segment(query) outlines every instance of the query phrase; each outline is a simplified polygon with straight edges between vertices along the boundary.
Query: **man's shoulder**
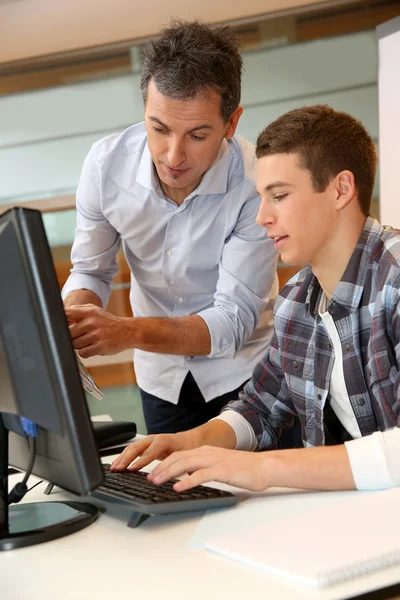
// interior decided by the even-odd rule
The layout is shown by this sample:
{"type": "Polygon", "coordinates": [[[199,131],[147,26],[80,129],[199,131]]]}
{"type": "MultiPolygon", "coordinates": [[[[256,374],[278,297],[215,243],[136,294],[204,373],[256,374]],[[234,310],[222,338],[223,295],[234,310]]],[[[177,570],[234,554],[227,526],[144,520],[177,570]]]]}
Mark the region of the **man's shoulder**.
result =
{"type": "Polygon", "coordinates": [[[229,170],[230,172],[230,182],[231,186],[237,186],[244,182],[249,191],[254,195],[256,195],[256,163],[255,146],[245,138],[238,134],[229,139],[228,143],[230,154],[229,170]]]}
{"type": "Polygon", "coordinates": [[[117,155],[121,157],[125,156],[130,157],[133,155],[141,155],[146,144],[147,140],[147,135],[145,125],[141,122],[130,127],[121,132],[114,133],[104,137],[95,142],[92,147],[91,152],[95,160],[103,161],[117,155]]]}

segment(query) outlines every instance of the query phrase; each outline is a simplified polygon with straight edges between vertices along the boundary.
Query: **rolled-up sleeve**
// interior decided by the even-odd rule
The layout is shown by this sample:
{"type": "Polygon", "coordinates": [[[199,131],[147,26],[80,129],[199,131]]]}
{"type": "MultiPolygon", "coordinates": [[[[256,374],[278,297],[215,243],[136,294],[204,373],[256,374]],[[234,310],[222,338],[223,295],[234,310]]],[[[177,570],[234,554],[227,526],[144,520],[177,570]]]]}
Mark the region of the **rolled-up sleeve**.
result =
{"type": "Polygon", "coordinates": [[[118,232],[113,228],[104,216],[101,206],[101,182],[96,163],[96,149],[94,145],[84,162],[76,196],[77,220],[77,227],[71,253],[71,259],[73,266],[71,273],[62,291],[62,299],[74,290],[85,289],[92,291],[101,299],[103,307],[107,306],[113,278],[119,268],[115,259],[121,244],[118,232]]]}
{"type": "Polygon", "coordinates": [[[255,196],[244,204],[238,221],[231,235],[225,243],[219,267],[219,275],[213,306],[198,313],[208,326],[211,339],[211,351],[209,357],[222,357],[233,358],[252,334],[258,323],[260,314],[266,309],[270,298],[274,298],[278,291],[276,271],[278,255],[271,240],[267,238],[265,230],[255,222],[260,202],[259,196],[255,196]]]}

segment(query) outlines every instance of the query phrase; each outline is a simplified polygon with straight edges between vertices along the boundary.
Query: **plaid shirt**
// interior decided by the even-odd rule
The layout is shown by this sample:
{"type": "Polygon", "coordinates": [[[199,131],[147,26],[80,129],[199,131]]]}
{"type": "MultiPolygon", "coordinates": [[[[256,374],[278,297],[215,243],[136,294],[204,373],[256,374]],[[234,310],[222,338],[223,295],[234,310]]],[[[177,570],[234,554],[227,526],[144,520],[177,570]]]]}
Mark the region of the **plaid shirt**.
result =
{"type": "MultiPolygon", "coordinates": [[[[335,323],[342,346],[344,378],[351,405],[363,436],[400,425],[399,365],[400,361],[400,231],[381,226],[373,217],[369,216],[342,278],[328,304],[328,310],[335,323]]],[[[295,414],[300,418],[303,442],[307,447],[324,445],[324,407],[328,397],[330,380],[334,359],[332,344],[317,310],[322,292],[320,285],[310,268],[305,268],[290,280],[281,292],[275,306],[275,331],[268,351],[253,372],[253,376],[237,400],[229,404],[229,408],[245,417],[255,432],[259,450],[276,448],[280,430],[293,426],[295,414]]]]}

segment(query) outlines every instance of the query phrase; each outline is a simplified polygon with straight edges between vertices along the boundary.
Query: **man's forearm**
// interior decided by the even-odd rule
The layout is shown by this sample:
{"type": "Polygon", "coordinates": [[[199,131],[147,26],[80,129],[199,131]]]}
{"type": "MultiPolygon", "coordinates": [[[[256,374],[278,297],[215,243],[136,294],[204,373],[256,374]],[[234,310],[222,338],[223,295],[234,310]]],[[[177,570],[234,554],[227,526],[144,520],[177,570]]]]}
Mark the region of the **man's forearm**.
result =
{"type": "Polygon", "coordinates": [[[89,290],[83,289],[75,290],[68,294],[64,300],[64,307],[68,308],[71,306],[76,305],[93,304],[102,308],[102,304],[100,298],[93,292],[89,290]]]}
{"type": "Polygon", "coordinates": [[[263,466],[267,471],[270,482],[270,487],[290,487],[304,489],[337,490],[343,490],[356,489],[345,445],[324,447],[304,448],[290,450],[266,451],[263,466]]]}
{"type": "Polygon", "coordinates": [[[137,348],[150,352],[156,352],[168,354],[175,354],[192,356],[197,355],[208,355],[211,351],[211,337],[207,326],[204,320],[200,317],[195,315],[178,318],[165,318],[141,317],[130,319],[126,326],[126,331],[127,347],[137,348]]]}

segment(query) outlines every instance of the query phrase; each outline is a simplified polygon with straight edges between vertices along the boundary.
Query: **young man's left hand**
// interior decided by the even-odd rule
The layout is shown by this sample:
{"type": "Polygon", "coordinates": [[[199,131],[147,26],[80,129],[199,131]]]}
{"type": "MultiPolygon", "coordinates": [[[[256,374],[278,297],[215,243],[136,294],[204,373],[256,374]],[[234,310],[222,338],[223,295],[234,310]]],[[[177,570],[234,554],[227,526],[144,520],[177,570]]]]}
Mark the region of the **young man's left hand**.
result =
{"type": "Polygon", "coordinates": [[[266,453],[256,453],[218,448],[210,446],[203,446],[195,449],[175,452],[155,467],[147,478],[155,484],[159,484],[188,472],[190,474],[182,480],[174,484],[174,488],[178,493],[209,481],[216,481],[253,491],[261,491],[267,489],[270,483],[266,466],[266,453]]]}

